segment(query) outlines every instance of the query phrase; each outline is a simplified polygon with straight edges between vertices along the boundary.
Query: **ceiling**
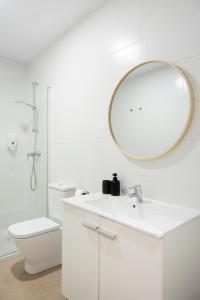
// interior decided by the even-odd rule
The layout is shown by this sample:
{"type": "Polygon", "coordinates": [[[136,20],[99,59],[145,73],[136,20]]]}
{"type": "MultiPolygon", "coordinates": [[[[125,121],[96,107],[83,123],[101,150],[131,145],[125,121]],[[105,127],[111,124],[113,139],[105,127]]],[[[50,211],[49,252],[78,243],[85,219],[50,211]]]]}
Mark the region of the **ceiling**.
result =
{"type": "Polygon", "coordinates": [[[16,60],[22,62],[26,62],[30,61],[44,49],[51,45],[54,41],[64,34],[68,29],[77,23],[104,2],[104,0],[0,0],[0,56],[16,60]]]}

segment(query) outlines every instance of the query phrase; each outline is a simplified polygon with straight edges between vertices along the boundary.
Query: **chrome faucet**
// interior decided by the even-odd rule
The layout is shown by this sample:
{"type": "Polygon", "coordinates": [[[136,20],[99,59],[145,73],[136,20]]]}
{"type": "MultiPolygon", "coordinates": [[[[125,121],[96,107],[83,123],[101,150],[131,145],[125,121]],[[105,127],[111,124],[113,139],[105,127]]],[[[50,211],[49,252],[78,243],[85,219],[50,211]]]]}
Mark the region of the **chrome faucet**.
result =
{"type": "Polygon", "coordinates": [[[142,191],[141,186],[139,185],[133,185],[135,186],[128,187],[128,197],[130,198],[135,197],[137,202],[141,202],[139,203],[143,202],[142,191]]]}

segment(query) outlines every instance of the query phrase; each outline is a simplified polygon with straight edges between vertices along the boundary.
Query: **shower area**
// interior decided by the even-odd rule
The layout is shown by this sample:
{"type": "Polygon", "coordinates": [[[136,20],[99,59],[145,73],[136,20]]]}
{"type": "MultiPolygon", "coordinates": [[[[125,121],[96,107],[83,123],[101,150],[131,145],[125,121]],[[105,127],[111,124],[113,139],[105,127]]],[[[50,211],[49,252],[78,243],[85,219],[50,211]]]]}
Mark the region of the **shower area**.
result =
{"type": "MultiPolygon", "coordinates": [[[[23,101],[17,100],[14,101],[15,103],[24,105],[32,110],[33,114],[32,115],[32,125],[33,141],[33,145],[32,152],[27,152],[27,159],[32,158],[32,162],[30,180],[30,189],[33,191],[35,191],[37,187],[37,182],[36,165],[36,161],[41,155],[41,154],[38,150],[37,145],[39,130],[38,124],[39,118],[39,114],[38,109],[36,105],[36,94],[37,96],[36,90],[38,86],[38,82],[32,82],[33,89],[32,100],[33,98],[32,104],[23,101]]],[[[14,140],[9,142],[11,142],[11,147],[16,144],[14,140]]]]}
{"type": "Polygon", "coordinates": [[[47,199],[47,107],[47,87],[37,82],[29,80],[27,70],[24,65],[7,61],[2,62],[0,58],[0,72],[0,102],[1,106],[0,113],[0,259],[17,251],[15,244],[9,236],[7,229],[11,224],[46,215],[47,199]]]}

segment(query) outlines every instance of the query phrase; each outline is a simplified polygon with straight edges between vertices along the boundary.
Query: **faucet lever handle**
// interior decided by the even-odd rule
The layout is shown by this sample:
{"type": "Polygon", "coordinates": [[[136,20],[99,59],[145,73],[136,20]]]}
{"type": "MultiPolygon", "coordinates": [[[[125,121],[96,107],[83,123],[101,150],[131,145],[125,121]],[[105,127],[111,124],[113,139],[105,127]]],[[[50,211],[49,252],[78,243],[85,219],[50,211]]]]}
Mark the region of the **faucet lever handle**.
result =
{"type": "Polygon", "coordinates": [[[134,185],[134,187],[135,191],[140,192],[141,190],[141,185],[134,185]]]}
{"type": "Polygon", "coordinates": [[[127,188],[129,198],[130,197],[134,197],[136,194],[136,188],[135,187],[137,186],[133,185],[135,186],[131,186],[127,188]]]}
{"type": "Polygon", "coordinates": [[[137,198],[139,202],[142,202],[142,192],[141,185],[135,185],[127,188],[128,191],[128,195],[130,198],[135,197],[137,198]]]}

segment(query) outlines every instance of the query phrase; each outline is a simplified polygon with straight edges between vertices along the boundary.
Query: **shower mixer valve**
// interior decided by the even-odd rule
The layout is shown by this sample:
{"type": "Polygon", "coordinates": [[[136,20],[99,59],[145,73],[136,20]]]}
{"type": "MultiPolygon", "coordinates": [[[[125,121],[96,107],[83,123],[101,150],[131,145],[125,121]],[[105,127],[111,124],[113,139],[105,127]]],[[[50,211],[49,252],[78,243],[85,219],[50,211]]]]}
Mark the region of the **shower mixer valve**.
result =
{"type": "Polygon", "coordinates": [[[40,157],[41,155],[41,153],[39,152],[31,152],[27,153],[27,159],[29,159],[29,157],[35,157],[33,158],[37,157],[40,157]]]}

